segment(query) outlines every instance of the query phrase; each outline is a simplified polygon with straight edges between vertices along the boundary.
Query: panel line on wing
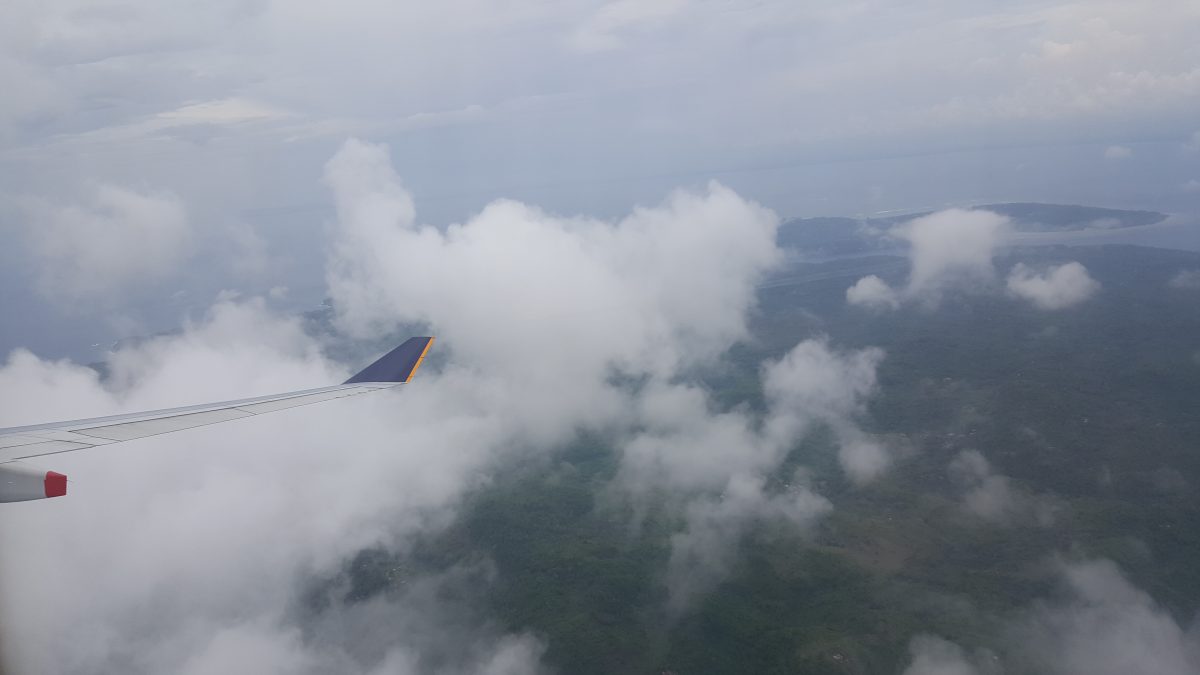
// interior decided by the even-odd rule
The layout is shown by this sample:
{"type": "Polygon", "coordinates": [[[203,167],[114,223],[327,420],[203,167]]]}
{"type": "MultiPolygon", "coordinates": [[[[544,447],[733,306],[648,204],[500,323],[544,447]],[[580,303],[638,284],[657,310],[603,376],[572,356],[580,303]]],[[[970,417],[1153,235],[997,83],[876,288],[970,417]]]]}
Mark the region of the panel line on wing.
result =
{"type": "Polygon", "coordinates": [[[75,431],[75,433],[112,441],[125,441],[220,422],[251,416],[253,414],[232,408],[209,411],[120,424],[109,425],[75,431]]]}

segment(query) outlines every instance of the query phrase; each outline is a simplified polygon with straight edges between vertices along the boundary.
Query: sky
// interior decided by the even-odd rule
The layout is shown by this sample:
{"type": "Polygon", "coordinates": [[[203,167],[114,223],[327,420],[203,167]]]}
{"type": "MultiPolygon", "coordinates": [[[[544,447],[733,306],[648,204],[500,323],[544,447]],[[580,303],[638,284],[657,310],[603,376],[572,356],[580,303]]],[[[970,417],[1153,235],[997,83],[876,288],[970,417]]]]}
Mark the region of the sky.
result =
{"type": "MultiPolygon", "coordinates": [[[[1066,311],[1105,290],[1077,261],[1049,269],[995,268],[994,256],[1012,227],[1001,215],[952,207],[1007,200],[1072,202],[1193,214],[1200,211],[1200,6],[1164,0],[1150,10],[1124,2],[847,2],[380,2],[17,2],[0,30],[0,427],[258,395],[340,382],[359,365],[331,357],[335,341],[379,342],[412,325],[437,333],[444,361],[402,392],[372,395],[54,460],[72,479],[72,497],[0,509],[0,658],[15,672],[226,672],[237,663],[265,672],[454,673],[537,673],[546,644],[536,635],[500,631],[471,607],[437,600],[490,580],[486,563],[423,576],[386,598],[334,606],[314,623],[295,610],[305,582],[335,576],[352,555],[370,545],[400,551],[452,521],[463,500],[508,461],[547,455],[582,429],[613,435],[621,462],[609,492],[636,508],[665,493],[681,518],[664,574],[670,616],[685,614],[731,568],[740,534],[756,522],[781,521],[804,533],[833,509],[800,471],[782,494],[764,488],[791,446],[818,422],[835,431],[839,465],[854,485],[868,485],[901,460],[903,451],[864,431],[863,416],[887,353],[802,335],[781,359],[759,364],[765,410],[721,410],[687,377],[745,338],[757,285],[785,259],[774,233],[791,216],[934,210],[885,234],[908,243],[912,275],[896,289],[871,276],[847,288],[847,301],[865,311],[896,312],[936,305],[946,291],[1003,294],[1046,312],[1066,311]],[[334,307],[334,336],[313,334],[296,315],[328,298],[334,307]],[[84,364],[106,357],[110,374],[104,381],[84,364]]],[[[1196,629],[1181,625],[1105,560],[1059,560],[1060,593],[1016,616],[1005,629],[1028,644],[1031,667],[1049,672],[1128,672],[1105,644],[1156,657],[1164,674],[1196,667],[1196,629]]],[[[961,485],[964,514],[1005,525],[1055,517],[1053,497],[1021,493],[982,456],[963,454],[947,470],[961,485]]],[[[988,673],[990,658],[929,634],[912,640],[912,672],[988,673]]]]}
{"type": "Polygon", "coordinates": [[[185,312],[201,312],[222,289],[264,293],[279,286],[295,306],[318,304],[332,202],[320,184],[323,165],[347,137],[387,144],[406,186],[420,203],[419,220],[440,228],[466,219],[497,198],[514,198],[562,214],[615,218],[676,188],[718,180],[785,217],[928,209],[1000,201],[1049,201],[1196,213],[1200,175],[1200,49],[1195,42],[1200,10],[1189,0],[1162,0],[1151,11],[1125,2],[912,2],[622,1],[405,3],[353,0],[333,6],[302,2],[17,2],[9,3],[0,40],[0,256],[0,302],[23,317],[0,328],[0,349],[33,344],[48,355],[87,358],[116,338],[171,329],[185,312]]]}

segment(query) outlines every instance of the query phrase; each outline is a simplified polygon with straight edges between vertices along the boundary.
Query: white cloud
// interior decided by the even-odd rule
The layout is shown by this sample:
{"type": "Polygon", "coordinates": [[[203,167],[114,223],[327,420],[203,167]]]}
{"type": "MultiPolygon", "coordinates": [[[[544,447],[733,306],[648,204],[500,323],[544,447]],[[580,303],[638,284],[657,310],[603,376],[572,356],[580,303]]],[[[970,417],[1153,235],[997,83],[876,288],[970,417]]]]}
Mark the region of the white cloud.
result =
{"type": "Polygon", "coordinates": [[[894,235],[907,240],[911,246],[912,271],[905,293],[911,297],[935,297],[951,287],[960,287],[990,281],[994,274],[992,259],[996,249],[1010,229],[1009,218],[992,212],[980,210],[949,209],[915,219],[893,231],[894,235]]]}
{"type": "MultiPolygon", "coordinates": [[[[894,290],[875,275],[864,276],[846,291],[847,303],[874,309],[895,309],[903,302],[916,302],[935,306],[947,292],[976,292],[990,290],[995,274],[993,259],[997,249],[1012,231],[1008,218],[989,211],[950,209],[914,219],[892,229],[889,236],[909,241],[910,276],[903,290],[894,290]]],[[[1086,300],[1099,290],[1100,284],[1091,278],[1084,266],[1076,262],[1053,266],[1040,274],[1020,262],[1014,266],[1007,279],[1007,288],[1010,294],[1027,300],[1043,310],[1063,309],[1086,300]]]]}
{"type": "Polygon", "coordinates": [[[120,411],[120,405],[101,384],[96,371],[80,367],[68,361],[44,361],[25,349],[18,349],[8,355],[7,361],[0,370],[0,426],[4,427],[38,423],[47,419],[106,416],[120,411]]]}
{"type": "Polygon", "coordinates": [[[113,185],[100,185],[93,190],[86,203],[62,206],[44,200],[29,204],[26,230],[34,253],[39,259],[37,268],[41,287],[48,295],[65,300],[96,300],[126,291],[135,285],[162,280],[171,275],[186,254],[191,232],[183,206],[175,196],[165,193],[141,192],[113,185]]]}
{"type": "Polygon", "coordinates": [[[695,388],[654,382],[638,396],[638,432],[621,445],[622,457],[616,484],[640,506],[648,497],[665,495],[683,503],[685,529],[672,537],[672,553],[667,575],[669,612],[679,615],[723,578],[735,560],[741,535],[749,525],[771,519],[788,521],[802,532],[831,508],[828,502],[810,489],[800,475],[793,477],[782,492],[767,491],[764,479],[779,468],[789,450],[817,423],[829,424],[839,439],[838,457],[845,472],[857,484],[864,484],[879,476],[892,462],[888,449],[857,428],[856,421],[876,387],[876,369],[884,354],[876,348],[839,354],[822,340],[804,340],[779,361],[763,365],[763,384],[769,412],[759,421],[743,411],[714,413],[705,393],[695,388]]]}
{"type": "Polygon", "coordinates": [[[1200,289],[1200,269],[1195,269],[1191,270],[1181,270],[1167,283],[1170,287],[1178,289],[1200,289]]]}
{"type": "Polygon", "coordinates": [[[1105,159],[1110,160],[1122,160],[1132,157],[1134,153],[1132,149],[1126,146],[1117,145],[1107,146],[1104,152],[1105,159]]]}
{"type": "Polygon", "coordinates": [[[949,474],[968,488],[963,497],[963,505],[968,512],[982,519],[999,523],[1008,522],[1020,508],[1019,497],[1013,490],[1007,477],[993,474],[990,465],[980,452],[973,450],[966,450],[957,455],[949,466],[949,474]]]}
{"type": "MultiPolygon", "coordinates": [[[[799,344],[779,361],[769,365],[764,369],[763,386],[771,413],[765,428],[767,435],[782,439],[792,439],[814,420],[831,424],[835,431],[848,437],[858,434],[853,420],[863,414],[867,399],[874,394],[877,386],[876,371],[884,356],[883,350],[872,348],[843,353],[833,350],[824,340],[808,340],[799,344]]],[[[848,440],[857,441],[863,440],[854,436],[848,440]]]]}
{"type": "Polygon", "coordinates": [[[121,143],[158,142],[176,136],[185,137],[189,134],[195,134],[202,139],[207,134],[236,131],[238,127],[245,127],[286,121],[291,115],[263,103],[235,97],[226,99],[187,103],[177,108],[154,113],[122,124],[109,126],[65,137],[59,140],[74,152],[86,152],[98,145],[121,143]],[[86,147],[79,144],[91,144],[86,147]]]}
{"type": "Polygon", "coordinates": [[[830,425],[839,439],[838,458],[850,479],[862,485],[879,476],[891,464],[891,455],[883,445],[860,430],[855,423],[876,388],[875,370],[883,355],[877,348],[839,354],[821,340],[804,340],[779,361],[764,365],[763,383],[768,413],[761,421],[742,411],[715,413],[704,391],[691,387],[651,382],[637,397],[636,433],[621,445],[622,457],[615,487],[631,496],[640,509],[651,496],[682,502],[685,529],[672,538],[672,554],[667,576],[669,611],[679,615],[723,578],[735,560],[741,535],[750,524],[781,518],[803,531],[830,508],[829,503],[806,486],[802,476],[795,476],[783,492],[767,491],[763,480],[780,466],[789,451],[816,422],[830,425]]]}
{"type": "Polygon", "coordinates": [[[752,522],[766,520],[783,520],[806,532],[818,518],[833,509],[829,502],[805,487],[797,486],[779,494],[766,494],[761,478],[734,475],[718,497],[697,499],[687,504],[685,529],[672,537],[671,556],[668,565],[668,611],[676,615],[687,609],[727,573],[737,558],[737,545],[746,526],[752,522]]]}
{"type": "Polygon", "coordinates": [[[899,304],[899,300],[895,291],[876,275],[869,275],[860,279],[851,287],[847,289],[846,294],[847,302],[852,305],[857,305],[873,309],[895,309],[899,304]]]}
{"type": "Polygon", "coordinates": [[[1189,179],[1182,187],[1183,191],[1189,193],[1200,193],[1200,180],[1194,179],[1189,179]]]}
{"type": "Polygon", "coordinates": [[[229,98],[225,99],[191,103],[169,111],[157,114],[156,118],[166,124],[178,125],[201,124],[235,124],[272,119],[286,116],[282,112],[262,103],[240,98],[229,98]]]}
{"type": "Polygon", "coordinates": [[[641,430],[620,445],[622,455],[618,485],[637,497],[645,497],[660,489],[683,494],[721,491],[735,475],[759,475],[778,463],[778,447],[767,442],[754,431],[752,418],[739,412],[715,413],[705,392],[698,388],[656,382],[643,389],[636,401],[641,430]]]}
{"type": "Polygon", "coordinates": [[[468,221],[442,232],[416,224],[414,207],[380,148],[350,141],[329,164],[327,179],[337,195],[341,222],[329,281],[343,324],[360,333],[386,330],[398,320],[426,321],[450,343],[456,362],[478,371],[485,391],[506,396],[506,408],[521,408],[514,421],[536,437],[560,438],[577,424],[629,426],[616,485],[638,503],[663,489],[684,507],[686,527],[674,540],[668,579],[672,610],[681,611],[724,573],[746,524],[789,514],[798,526],[822,513],[824,500],[804,488],[783,496],[764,492],[763,480],[814,419],[826,421],[856,445],[846,452],[848,472],[857,480],[870,480],[887,466],[886,452],[856,429],[853,420],[874,388],[878,349],[839,355],[822,342],[806,341],[764,371],[764,389],[772,410],[761,426],[745,412],[715,412],[704,391],[675,381],[682,369],[710,360],[746,334],[745,315],[754,298],[754,284],[780,257],[774,243],[775,217],[714,183],[701,193],[674,193],[662,206],[643,208],[617,222],[559,218],[514,202],[495,203],[468,221]],[[613,372],[645,379],[633,396],[610,380],[613,372]],[[521,395],[506,394],[519,381],[521,395]]]}
{"type": "Polygon", "coordinates": [[[963,450],[948,465],[948,474],[963,489],[962,504],[965,511],[975,517],[997,525],[1035,524],[1045,526],[1053,523],[1060,508],[1056,501],[1050,497],[1031,494],[1016,487],[1007,476],[996,474],[985,457],[978,450],[963,450]]]}
{"type": "Polygon", "coordinates": [[[1095,560],[1063,565],[1061,572],[1067,596],[1061,599],[1036,603],[1020,620],[1013,630],[1014,644],[1021,645],[1017,655],[1022,666],[1031,667],[1033,671],[1065,675],[1077,673],[1112,675],[1135,672],[1163,675],[1187,675],[1200,671],[1200,644],[1195,631],[1185,630],[1148,594],[1132,585],[1111,561],[1095,560]]]}
{"type": "Polygon", "coordinates": [[[876,440],[855,434],[844,434],[839,445],[838,456],[839,462],[849,478],[856,484],[866,484],[881,476],[892,463],[892,456],[886,446],[876,440]]]}
{"type": "MultiPolygon", "coordinates": [[[[381,148],[351,141],[330,162],[326,174],[338,202],[339,222],[328,281],[344,327],[361,334],[389,328],[404,320],[428,321],[448,336],[459,359],[519,375],[535,391],[543,378],[559,382],[575,377],[580,395],[592,393],[582,385],[599,380],[612,368],[629,373],[667,373],[685,363],[711,359],[746,334],[746,313],[753,301],[756,282],[782,258],[774,243],[777,216],[714,182],[698,193],[675,192],[661,206],[640,209],[618,222],[556,217],[515,201],[495,202],[466,222],[441,231],[416,224],[414,207],[381,148]]],[[[573,400],[562,390],[549,386],[545,394],[554,409],[573,400]]]]}
{"type": "Polygon", "coordinates": [[[1045,272],[1040,274],[1020,262],[1012,269],[1007,280],[1007,288],[1011,294],[1029,301],[1041,310],[1054,310],[1066,308],[1081,303],[1095,294],[1100,288],[1100,284],[1090,277],[1085,267],[1076,261],[1048,268],[1045,272]]]}
{"type": "Polygon", "coordinates": [[[1005,645],[1004,664],[987,649],[970,655],[960,647],[936,636],[916,636],[909,645],[914,660],[904,675],[981,675],[1004,672],[1036,672],[1051,675],[1150,673],[1157,675],[1189,675],[1200,671],[1200,630],[1183,628],[1150,595],[1134,586],[1111,561],[1101,559],[1057,564],[1062,592],[1052,599],[1036,601],[1009,620],[1000,641],[1005,645]]]}
{"type": "Polygon", "coordinates": [[[911,271],[905,289],[894,291],[875,275],[860,278],[847,292],[847,302],[878,309],[898,307],[901,301],[912,301],[935,306],[946,292],[969,290],[987,286],[994,278],[993,255],[1010,230],[1009,218],[986,210],[949,209],[916,218],[891,229],[888,235],[908,242],[911,271]]]}
{"type": "Polygon", "coordinates": [[[186,675],[205,675],[214,673],[243,671],[249,667],[259,673],[291,673],[311,671],[316,665],[313,655],[305,652],[298,629],[294,628],[281,630],[276,626],[259,620],[217,629],[200,652],[190,657],[177,671],[186,675]]]}

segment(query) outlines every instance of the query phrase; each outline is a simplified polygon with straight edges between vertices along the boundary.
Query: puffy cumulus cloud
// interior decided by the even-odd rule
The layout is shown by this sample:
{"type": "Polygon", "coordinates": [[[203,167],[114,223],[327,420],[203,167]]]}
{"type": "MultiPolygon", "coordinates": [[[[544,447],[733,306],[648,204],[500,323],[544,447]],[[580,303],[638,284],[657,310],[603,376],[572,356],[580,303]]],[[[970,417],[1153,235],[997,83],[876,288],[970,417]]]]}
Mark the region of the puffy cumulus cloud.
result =
{"type": "Polygon", "coordinates": [[[1112,562],[1105,559],[1061,564],[1063,592],[1059,598],[1036,603],[1015,622],[1011,634],[1016,660],[1030,671],[1064,675],[1082,673],[1105,675],[1135,672],[1165,675],[1184,675],[1200,672],[1200,631],[1180,626],[1166,609],[1159,605],[1150,595],[1131,584],[1112,562]]]}
{"type": "Polygon", "coordinates": [[[1008,477],[995,473],[987,459],[978,450],[963,450],[948,465],[948,474],[963,489],[962,502],[963,509],[973,516],[991,523],[1001,525],[1031,524],[1046,525],[1052,524],[1060,508],[1056,501],[1048,497],[1033,495],[1013,485],[1008,477]]]}
{"type": "MultiPolygon", "coordinates": [[[[714,183],[700,192],[681,192],[616,222],[558,217],[516,202],[496,202],[468,221],[442,231],[416,225],[414,204],[379,147],[349,141],[329,163],[326,177],[338,204],[327,276],[341,325],[361,336],[380,337],[407,321],[428,324],[450,358],[440,373],[424,370],[411,387],[53,458],[46,465],[72,476],[72,497],[1,511],[0,594],[7,660],[20,672],[213,672],[240,658],[254,672],[532,672],[545,645],[530,636],[500,632],[470,605],[446,607],[445,597],[472,597],[474,572],[418,575],[365,602],[349,603],[333,592],[319,611],[304,602],[315,580],[338,579],[353,555],[372,546],[403,555],[415,537],[450,524],[464,495],[486,483],[496,467],[517,453],[550,452],[582,428],[602,428],[621,445],[623,492],[666,489],[685,517],[667,573],[704,569],[713,580],[733,561],[739,532],[756,521],[782,521],[802,530],[829,506],[808,488],[767,489],[767,476],[808,426],[822,420],[851,441],[867,438],[855,423],[875,385],[876,350],[841,353],[820,341],[802,343],[780,362],[763,366],[769,410],[763,420],[745,411],[719,412],[687,376],[744,337],[757,282],[778,259],[775,215],[714,183]],[[654,480],[640,485],[632,476],[645,466],[654,480]]],[[[113,354],[103,382],[87,369],[17,351],[0,371],[6,397],[26,399],[0,408],[0,424],[11,425],[300,389],[342,380],[349,370],[330,360],[297,319],[276,315],[265,302],[229,296],[174,335],[148,340],[113,354]]],[[[671,586],[672,598],[692,598],[708,581],[693,587],[671,586]]]]}
{"type": "Polygon", "coordinates": [[[912,663],[904,670],[903,675],[985,675],[1001,672],[992,653],[982,649],[978,654],[969,655],[958,645],[933,635],[917,635],[910,641],[909,648],[912,663]]]}
{"type": "Polygon", "coordinates": [[[656,382],[644,388],[635,402],[639,432],[621,444],[622,455],[618,485],[640,499],[658,490],[685,494],[720,491],[726,486],[731,476],[761,474],[778,461],[779,448],[758,434],[752,417],[740,411],[721,413],[714,412],[706,392],[696,387],[656,382]]]}
{"type": "Polygon", "coordinates": [[[1172,277],[1168,283],[1171,288],[1186,290],[1200,290],[1200,269],[1194,270],[1182,270],[1172,277]]]}
{"type": "Polygon", "coordinates": [[[1133,150],[1126,146],[1117,145],[1107,146],[1104,152],[1104,158],[1110,160],[1120,160],[1127,159],[1133,156],[1133,150]]]}
{"type": "Polygon", "coordinates": [[[821,498],[800,490],[792,501],[762,492],[762,478],[815,419],[828,421],[844,438],[843,464],[855,482],[866,482],[886,468],[889,453],[858,430],[852,420],[874,388],[878,349],[840,355],[822,341],[806,341],[764,370],[764,389],[771,408],[765,421],[742,412],[715,412],[704,391],[676,381],[690,367],[710,361],[746,334],[746,312],[753,303],[755,284],[778,259],[775,216],[714,182],[700,193],[676,192],[661,206],[640,209],[616,222],[557,217],[517,202],[495,202],[469,221],[442,231],[417,225],[413,201],[396,176],[384,149],[350,140],[330,162],[325,175],[337,198],[339,217],[329,283],[343,326],[362,335],[387,331],[400,321],[424,321],[448,341],[456,362],[484,383],[480,389],[514,420],[544,439],[560,438],[580,424],[638,430],[621,444],[620,490],[640,500],[660,489],[683,496],[688,526],[673,542],[673,562],[668,574],[672,608],[680,609],[721,575],[745,525],[793,508],[815,515],[821,498]],[[644,381],[633,396],[613,379],[614,374],[644,381]],[[732,489],[741,497],[724,501],[719,495],[732,489]]]}
{"type": "Polygon", "coordinates": [[[862,485],[872,481],[885,472],[893,460],[892,453],[886,445],[875,439],[861,435],[843,432],[843,437],[839,444],[838,455],[839,463],[853,483],[862,485]]]}
{"type": "Polygon", "coordinates": [[[876,275],[869,275],[860,279],[845,292],[848,304],[861,306],[872,309],[895,309],[899,304],[899,299],[897,293],[889,285],[876,275]]]}
{"type": "Polygon", "coordinates": [[[949,465],[949,474],[960,483],[968,487],[964,497],[964,506],[967,511],[983,519],[995,522],[1006,522],[1018,508],[1019,498],[1014,492],[1007,477],[993,474],[990,464],[982,454],[975,450],[964,450],[949,465]]]}
{"type": "Polygon", "coordinates": [[[616,388],[609,381],[611,375],[667,375],[689,365],[710,360],[746,334],[746,314],[753,302],[756,282],[782,257],[774,243],[777,216],[715,183],[698,193],[677,192],[659,207],[642,208],[616,223],[551,215],[512,200],[493,203],[469,221],[441,230],[416,225],[412,200],[401,185],[382,148],[350,140],[329,163],[325,177],[335,193],[339,215],[328,279],[341,324],[358,335],[383,332],[402,321],[422,321],[446,337],[458,363],[510,381],[521,381],[524,406],[546,420],[603,419],[617,411],[616,388]]]}
{"type": "Polygon", "coordinates": [[[319,345],[305,332],[297,319],[275,315],[260,298],[241,301],[232,295],[218,300],[200,320],[186,320],[181,335],[150,339],[131,349],[120,349],[109,357],[109,385],[126,407],[143,409],[156,403],[160,406],[182,405],[191,400],[220,400],[299,389],[314,381],[341,382],[350,374],[342,367],[322,358],[319,345]],[[194,378],[199,371],[219,374],[238,373],[237,377],[194,378]]]}
{"type": "Polygon", "coordinates": [[[652,497],[665,497],[683,506],[684,529],[672,537],[672,552],[667,572],[668,610],[673,616],[682,613],[726,575],[736,559],[737,547],[746,528],[758,522],[785,521],[801,534],[832,506],[805,483],[803,472],[786,480],[782,490],[767,490],[765,479],[777,471],[791,448],[817,423],[829,425],[839,442],[838,459],[853,483],[864,484],[879,476],[891,462],[891,452],[860,429],[856,422],[876,385],[876,368],[883,355],[878,348],[840,353],[821,340],[806,340],[778,361],[763,366],[763,385],[768,410],[760,420],[744,411],[716,413],[702,390],[682,385],[659,383],[646,387],[638,397],[637,434],[621,444],[622,456],[615,487],[631,495],[637,505],[652,497]]]}
{"type": "MultiPolygon", "coordinates": [[[[338,197],[339,223],[329,285],[347,328],[370,335],[403,320],[427,322],[450,343],[456,362],[489,384],[485,389],[510,416],[552,439],[580,424],[634,429],[622,443],[618,488],[640,502],[659,490],[681,496],[688,525],[673,544],[674,562],[668,576],[673,608],[681,608],[720,575],[744,525],[781,512],[782,497],[762,492],[763,476],[781,462],[784,453],[815,420],[827,421],[843,439],[844,466],[855,482],[868,482],[889,464],[888,452],[858,429],[854,421],[874,387],[879,350],[840,354],[823,341],[805,341],[779,362],[765,365],[763,379],[770,412],[761,420],[743,411],[714,411],[705,391],[678,381],[690,366],[709,362],[746,333],[745,318],[754,296],[754,284],[780,257],[774,243],[776,217],[715,183],[699,193],[676,192],[661,206],[640,209],[616,222],[556,217],[516,202],[494,203],[468,222],[440,231],[417,225],[413,201],[396,177],[384,149],[351,140],[328,165],[325,177],[338,197]],[[640,382],[632,391],[614,381],[614,375],[640,382]],[[721,500],[735,485],[739,500],[721,500]]],[[[795,497],[814,515],[820,499],[802,490],[795,497]]]]}
{"type": "MultiPolygon", "coordinates": [[[[904,288],[896,290],[875,275],[864,276],[845,292],[849,304],[876,310],[896,309],[904,302],[915,302],[935,307],[946,293],[954,291],[978,292],[991,290],[995,278],[994,255],[1011,231],[1009,218],[986,210],[949,209],[914,219],[891,229],[888,235],[908,242],[911,273],[904,288]]],[[[1041,309],[1056,310],[1077,304],[1091,297],[1101,287],[1080,263],[1071,262],[1051,267],[1040,274],[1020,262],[1011,269],[1006,285],[1010,294],[1028,300],[1041,309]]]]}
{"type": "Polygon", "coordinates": [[[915,219],[893,231],[894,235],[909,242],[912,271],[905,293],[909,296],[922,297],[934,297],[950,287],[990,281],[994,274],[992,261],[996,248],[1011,228],[1007,217],[985,210],[948,209],[915,219]]]}
{"type": "Polygon", "coordinates": [[[849,303],[878,309],[897,307],[901,301],[912,301],[935,305],[946,292],[984,286],[991,282],[995,274],[993,259],[996,250],[1011,229],[1008,217],[984,210],[949,209],[916,218],[890,229],[889,236],[908,242],[911,271],[906,287],[896,292],[875,275],[862,278],[846,291],[849,303]]]}
{"type": "Polygon", "coordinates": [[[831,503],[804,486],[789,486],[786,492],[769,494],[765,491],[762,478],[736,474],[730,479],[724,491],[717,497],[691,500],[687,505],[685,529],[671,537],[671,557],[668,564],[668,612],[675,617],[687,609],[725,575],[736,561],[737,543],[748,524],[759,521],[781,520],[804,532],[822,515],[832,510],[831,503]]]}
{"type": "Polygon", "coordinates": [[[828,424],[840,441],[839,458],[842,468],[855,483],[863,484],[875,478],[890,463],[889,455],[884,447],[859,429],[855,421],[864,414],[866,401],[877,389],[877,368],[884,356],[883,350],[871,348],[845,353],[834,351],[824,340],[808,340],[797,345],[780,361],[766,366],[764,372],[764,389],[770,408],[770,415],[764,426],[766,435],[785,445],[789,444],[814,421],[828,424]]]}
{"type": "Polygon", "coordinates": [[[26,232],[37,261],[37,269],[42,290],[53,297],[71,301],[102,299],[128,290],[136,285],[157,281],[169,276],[186,254],[191,232],[185,211],[179,199],[168,193],[143,192],[113,185],[99,185],[84,203],[60,206],[47,201],[31,201],[27,208],[26,232]]]}
{"type": "Polygon", "coordinates": [[[1076,261],[1048,268],[1045,272],[1040,274],[1020,262],[1011,271],[1007,280],[1007,288],[1011,294],[1029,301],[1038,308],[1044,310],[1054,310],[1066,308],[1080,303],[1088,299],[1100,289],[1100,284],[1091,277],[1085,267],[1076,261]]]}
{"type": "Polygon", "coordinates": [[[82,368],[69,361],[44,361],[25,349],[18,349],[9,354],[7,361],[0,369],[0,426],[15,426],[53,419],[78,417],[82,413],[88,416],[103,416],[120,412],[120,405],[101,384],[98,373],[92,369],[82,368]]]}

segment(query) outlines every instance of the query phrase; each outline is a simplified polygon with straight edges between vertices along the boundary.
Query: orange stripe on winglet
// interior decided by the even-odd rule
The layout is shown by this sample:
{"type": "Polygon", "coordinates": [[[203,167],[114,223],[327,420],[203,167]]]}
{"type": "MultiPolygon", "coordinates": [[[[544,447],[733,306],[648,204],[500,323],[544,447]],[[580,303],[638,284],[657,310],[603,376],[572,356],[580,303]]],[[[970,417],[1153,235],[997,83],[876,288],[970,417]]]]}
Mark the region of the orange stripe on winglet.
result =
{"type": "Polygon", "coordinates": [[[435,339],[434,337],[430,337],[426,345],[409,374],[405,381],[406,384],[411,380],[421,365],[433,343],[435,339]]]}

